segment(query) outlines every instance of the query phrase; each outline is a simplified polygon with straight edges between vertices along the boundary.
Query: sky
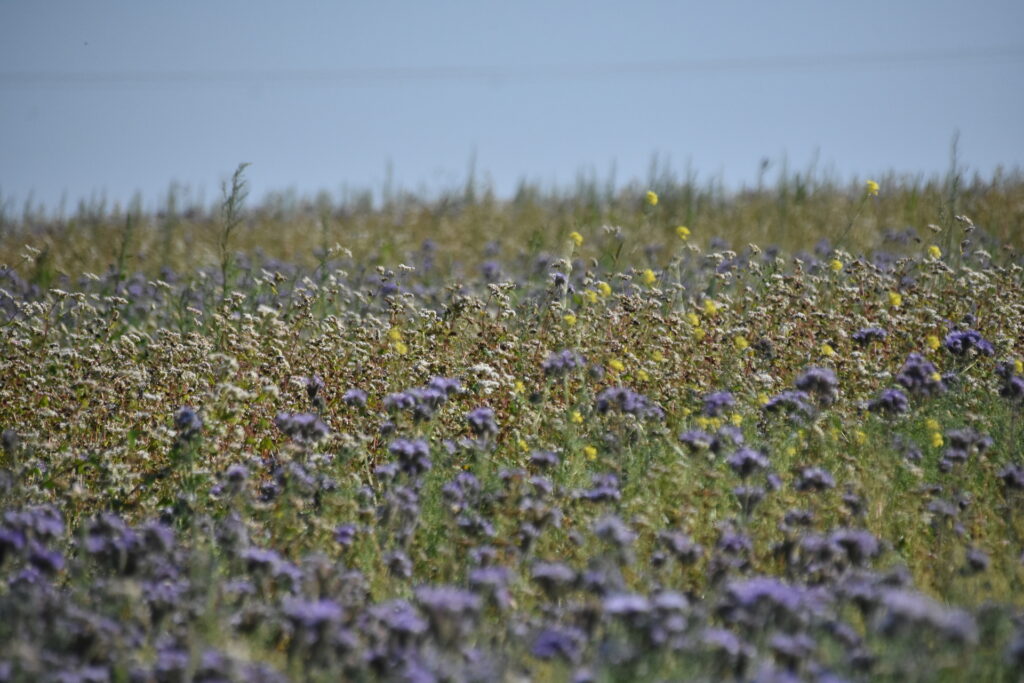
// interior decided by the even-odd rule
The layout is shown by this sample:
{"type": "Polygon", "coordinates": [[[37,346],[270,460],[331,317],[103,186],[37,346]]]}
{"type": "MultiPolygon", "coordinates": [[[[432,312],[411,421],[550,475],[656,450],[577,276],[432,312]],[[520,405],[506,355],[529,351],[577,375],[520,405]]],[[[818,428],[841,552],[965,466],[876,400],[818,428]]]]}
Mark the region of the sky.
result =
{"type": "Polygon", "coordinates": [[[463,184],[469,173],[507,197],[523,179],[549,187],[570,187],[581,174],[622,183],[646,180],[653,158],[676,172],[734,188],[755,184],[764,158],[769,181],[786,162],[791,170],[815,169],[845,181],[889,171],[928,176],[947,172],[955,133],[961,166],[984,175],[1024,165],[1024,3],[927,0],[836,2],[557,2],[431,2],[89,1],[0,0],[0,205],[21,207],[25,202],[72,209],[81,198],[125,202],[137,191],[151,208],[177,183],[194,200],[212,203],[237,164],[245,161],[253,199],[284,190],[306,197],[323,190],[340,199],[346,191],[400,188],[428,195],[463,184]]]}

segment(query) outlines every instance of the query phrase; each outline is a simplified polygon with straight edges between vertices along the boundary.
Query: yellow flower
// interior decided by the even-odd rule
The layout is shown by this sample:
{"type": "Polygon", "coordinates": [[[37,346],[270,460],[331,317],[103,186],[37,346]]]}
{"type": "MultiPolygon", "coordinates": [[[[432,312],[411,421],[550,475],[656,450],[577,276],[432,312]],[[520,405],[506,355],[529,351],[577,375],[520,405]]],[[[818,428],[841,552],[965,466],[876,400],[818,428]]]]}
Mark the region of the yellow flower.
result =
{"type": "Polygon", "coordinates": [[[577,317],[572,313],[568,313],[563,316],[563,321],[570,327],[575,325],[577,321],[577,317]]]}
{"type": "Polygon", "coordinates": [[[757,397],[758,403],[761,405],[766,405],[770,400],[769,396],[764,392],[760,392],[757,397]]]}
{"type": "Polygon", "coordinates": [[[603,297],[607,297],[611,295],[612,290],[609,284],[603,281],[597,282],[597,287],[599,292],[603,297]]]}
{"type": "Polygon", "coordinates": [[[691,235],[691,231],[685,226],[678,226],[676,229],[676,233],[680,239],[685,240],[691,235]]]}
{"type": "Polygon", "coordinates": [[[941,346],[941,342],[937,335],[928,335],[926,338],[926,345],[932,350],[937,350],[941,346]]]}
{"type": "Polygon", "coordinates": [[[597,455],[597,450],[594,446],[588,445],[583,448],[584,455],[590,460],[595,460],[597,455]]]}
{"type": "Polygon", "coordinates": [[[820,348],[821,354],[828,357],[834,356],[836,352],[832,346],[827,343],[823,343],[820,348]]]}
{"type": "Polygon", "coordinates": [[[700,320],[697,314],[692,312],[686,313],[686,318],[690,325],[694,327],[700,327],[700,320]]]}
{"type": "Polygon", "coordinates": [[[408,352],[408,348],[406,344],[402,341],[394,341],[393,346],[394,350],[400,355],[406,355],[408,352]]]}
{"type": "Polygon", "coordinates": [[[571,421],[575,424],[583,424],[583,416],[578,410],[574,410],[571,415],[571,421]]]}
{"type": "Polygon", "coordinates": [[[655,192],[651,191],[647,191],[645,197],[647,203],[652,206],[656,206],[659,200],[658,196],[655,192]]]}
{"type": "Polygon", "coordinates": [[[574,243],[576,247],[580,247],[583,243],[584,239],[582,235],[576,231],[570,233],[569,237],[574,243]]]}
{"type": "Polygon", "coordinates": [[[529,450],[529,446],[527,442],[522,439],[518,439],[517,445],[521,451],[525,452],[529,450]]]}
{"type": "Polygon", "coordinates": [[[741,335],[736,335],[733,340],[734,346],[737,350],[742,351],[748,348],[749,344],[747,340],[741,335]]]}
{"type": "Polygon", "coordinates": [[[593,304],[598,301],[598,293],[591,289],[584,290],[583,296],[588,303],[593,304]]]}
{"type": "Polygon", "coordinates": [[[931,435],[931,445],[936,448],[941,447],[944,443],[943,435],[939,432],[933,432],[931,435]]]}
{"type": "Polygon", "coordinates": [[[829,267],[835,272],[840,272],[844,266],[843,262],[837,259],[832,259],[829,263],[829,267]]]}
{"type": "Polygon", "coordinates": [[[867,436],[865,432],[861,430],[854,431],[854,440],[858,445],[862,445],[867,441],[867,436]]]}
{"type": "Polygon", "coordinates": [[[788,446],[786,450],[786,454],[790,457],[794,457],[797,453],[797,449],[793,446],[788,446]]]}
{"type": "Polygon", "coordinates": [[[942,254],[941,250],[938,246],[933,244],[927,248],[927,252],[930,257],[934,259],[938,259],[941,258],[942,254]]]}
{"type": "Polygon", "coordinates": [[[608,362],[609,367],[614,371],[618,372],[622,372],[626,369],[624,365],[619,359],[613,359],[608,362]]]}
{"type": "Polygon", "coordinates": [[[927,429],[934,432],[941,431],[941,424],[935,419],[931,418],[925,421],[925,425],[927,429]]]}
{"type": "Polygon", "coordinates": [[[652,269],[645,269],[642,273],[641,277],[642,281],[645,285],[649,286],[653,285],[657,281],[657,277],[652,269]]]}
{"type": "Polygon", "coordinates": [[[930,379],[934,382],[939,382],[943,379],[940,373],[936,371],[937,372],[933,372],[930,376],[930,379]]]}
{"type": "Polygon", "coordinates": [[[719,310],[719,307],[713,300],[709,299],[705,299],[703,303],[703,309],[705,314],[709,316],[716,316],[719,310]]]}
{"type": "Polygon", "coordinates": [[[660,350],[655,349],[651,354],[651,359],[656,362],[662,362],[666,359],[663,354],[660,350]]]}
{"type": "Polygon", "coordinates": [[[873,180],[868,180],[866,183],[866,191],[867,195],[872,196],[877,196],[879,192],[879,184],[873,180]]]}
{"type": "Polygon", "coordinates": [[[514,392],[518,394],[525,393],[526,388],[524,383],[520,380],[516,380],[514,386],[514,392]]]}
{"type": "Polygon", "coordinates": [[[393,341],[398,341],[402,340],[402,333],[399,327],[393,327],[389,330],[388,335],[389,339],[393,341]]]}
{"type": "Polygon", "coordinates": [[[1015,372],[1018,374],[1024,374],[1024,362],[1018,358],[1014,363],[1015,372]]]}
{"type": "Polygon", "coordinates": [[[706,332],[700,327],[696,327],[693,331],[693,335],[695,339],[699,341],[703,340],[706,336],[706,332]]]}
{"type": "Polygon", "coordinates": [[[734,426],[738,427],[742,424],[743,420],[743,416],[739,413],[732,413],[731,418],[730,416],[730,421],[734,426]]]}
{"type": "Polygon", "coordinates": [[[890,306],[894,308],[899,308],[902,304],[902,294],[895,292],[889,292],[888,297],[890,306]]]}
{"type": "Polygon", "coordinates": [[[707,429],[710,425],[710,418],[702,415],[697,417],[695,421],[699,429],[707,429]]]}

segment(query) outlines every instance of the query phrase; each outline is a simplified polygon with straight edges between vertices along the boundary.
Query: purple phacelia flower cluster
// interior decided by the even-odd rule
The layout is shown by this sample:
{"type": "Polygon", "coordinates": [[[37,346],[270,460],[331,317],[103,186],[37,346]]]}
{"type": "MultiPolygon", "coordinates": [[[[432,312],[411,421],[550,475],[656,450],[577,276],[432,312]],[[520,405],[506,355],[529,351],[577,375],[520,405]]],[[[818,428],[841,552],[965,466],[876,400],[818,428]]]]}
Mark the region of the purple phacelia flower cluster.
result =
{"type": "Polygon", "coordinates": [[[664,410],[657,404],[651,401],[645,396],[626,387],[618,386],[605,389],[597,395],[595,407],[598,414],[605,414],[614,411],[635,416],[640,419],[661,420],[665,415],[664,410]]]}
{"type": "Polygon", "coordinates": [[[946,392],[946,387],[943,379],[937,370],[936,366],[919,353],[913,351],[908,357],[896,376],[896,381],[912,394],[919,396],[933,396],[946,392]]]}
{"type": "Polygon", "coordinates": [[[550,354],[542,363],[542,368],[545,375],[551,377],[560,377],[579,369],[585,367],[586,362],[584,358],[578,353],[569,349],[566,349],[561,351],[550,354]]]}
{"type": "Polygon", "coordinates": [[[972,329],[966,330],[956,330],[948,333],[943,342],[944,347],[951,353],[958,356],[962,356],[967,354],[973,350],[982,355],[991,356],[995,355],[995,350],[992,344],[982,337],[980,333],[972,329]]]}
{"type": "Polygon", "coordinates": [[[275,424],[281,432],[290,438],[298,442],[305,443],[315,442],[327,436],[330,432],[329,427],[322,421],[318,415],[310,413],[294,413],[280,412],[275,418],[275,424]]]}

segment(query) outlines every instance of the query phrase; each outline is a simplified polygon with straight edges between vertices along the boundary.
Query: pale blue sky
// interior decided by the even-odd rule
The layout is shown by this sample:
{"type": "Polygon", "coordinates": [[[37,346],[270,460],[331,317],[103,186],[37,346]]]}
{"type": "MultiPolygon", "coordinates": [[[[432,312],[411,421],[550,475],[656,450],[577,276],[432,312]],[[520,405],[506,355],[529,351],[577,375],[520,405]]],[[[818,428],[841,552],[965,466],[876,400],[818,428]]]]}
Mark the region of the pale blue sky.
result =
{"type": "Polygon", "coordinates": [[[341,187],[381,189],[390,161],[396,186],[433,191],[462,183],[472,154],[481,176],[507,195],[521,178],[568,186],[581,170],[605,179],[614,161],[618,181],[645,178],[653,153],[681,172],[689,162],[702,180],[717,176],[732,186],[755,181],[759,160],[788,158],[791,167],[804,168],[815,158],[842,180],[885,170],[927,175],[946,171],[953,130],[960,130],[960,158],[968,168],[988,174],[998,165],[1024,166],[1024,2],[647,2],[170,2],[0,1],[0,201],[22,203],[30,192],[49,206],[104,192],[112,200],[125,200],[137,189],[152,206],[176,180],[211,202],[238,161],[253,162],[248,174],[255,199],[272,189],[338,193],[341,187]]]}

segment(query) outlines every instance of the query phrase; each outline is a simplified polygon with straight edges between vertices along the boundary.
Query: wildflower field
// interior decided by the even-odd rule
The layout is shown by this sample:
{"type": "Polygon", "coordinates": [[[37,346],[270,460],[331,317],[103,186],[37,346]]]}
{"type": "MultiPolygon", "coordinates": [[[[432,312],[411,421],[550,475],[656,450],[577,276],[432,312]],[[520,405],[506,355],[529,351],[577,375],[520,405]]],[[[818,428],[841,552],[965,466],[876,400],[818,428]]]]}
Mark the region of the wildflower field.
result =
{"type": "Polygon", "coordinates": [[[3,217],[0,230],[0,681],[616,681],[620,680],[1015,681],[1024,669],[1024,255],[1024,178],[879,178],[850,187],[791,175],[759,190],[733,193],[667,178],[617,191],[582,182],[573,191],[547,192],[525,185],[509,200],[473,186],[429,200],[407,195],[302,201],[283,195],[251,206],[241,166],[215,209],[180,205],[173,195],[158,213],[83,203],[72,215],[3,217]]]}

